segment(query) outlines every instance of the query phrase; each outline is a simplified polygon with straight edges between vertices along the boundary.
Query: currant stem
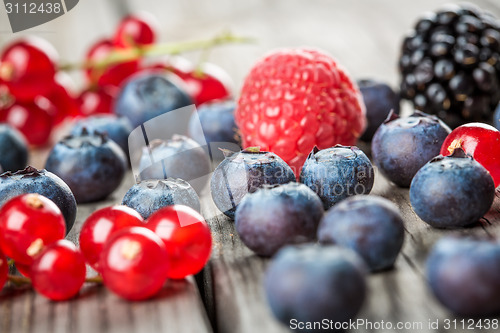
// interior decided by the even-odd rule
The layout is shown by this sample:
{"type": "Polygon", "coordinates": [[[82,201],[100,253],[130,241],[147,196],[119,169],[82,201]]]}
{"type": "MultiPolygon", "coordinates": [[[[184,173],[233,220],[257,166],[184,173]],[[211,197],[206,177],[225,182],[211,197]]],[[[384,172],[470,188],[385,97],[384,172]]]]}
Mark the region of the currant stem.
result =
{"type": "Polygon", "coordinates": [[[60,70],[68,71],[72,70],[94,68],[105,68],[112,64],[135,60],[145,56],[174,55],[181,53],[199,50],[205,50],[220,45],[236,43],[250,43],[254,42],[254,39],[246,37],[236,36],[229,32],[225,32],[210,39],[204,40],[191,41],[172,43],[159,44],[133,47],[133,48],[117,50],[111,53],[108,57],[101,61],[86,62],[79,64],[64,64],[59,67],[60,70]]]}
{"type": "MultiPolygon", "coordinates": [[[[27,277],[19,275],[13,275],[9,274],[8,276],[8,280],[12,283],[17,286],[28,285],[26,284],[31,284],[31,279],[27,277]]],[[[99,284],[103,282],[102,278],[99,274],[95,276],[91,277],[85,279],[85,282],[90,283],[95,283],[99,284]]]]}

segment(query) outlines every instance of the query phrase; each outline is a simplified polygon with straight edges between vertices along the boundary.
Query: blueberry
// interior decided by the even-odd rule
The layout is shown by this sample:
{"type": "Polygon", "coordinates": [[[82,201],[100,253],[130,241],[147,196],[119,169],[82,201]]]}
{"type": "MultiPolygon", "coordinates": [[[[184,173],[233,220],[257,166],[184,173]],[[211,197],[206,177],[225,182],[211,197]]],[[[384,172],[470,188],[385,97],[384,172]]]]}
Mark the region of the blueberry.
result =
{"type": "MultiPolygon", "coordinates": [[[[320,246],[308,244],[296,246],[288,246],[280,250],[273,259],[265,275],[264,287],[268,302],[275,317],[288,327],[295,322],[320,322],[324,320],[332,321],[334,327],[355,318],[364,302],[367,293],[366,272],[365,266],[360,258],[352,251],[334,246],[320,246]]],[[[302,332],[323,332],[319,328],[303,327],[302,332]]]]}
{"type": "Polygon", "coordinates": [[[236,208],[246,194],[254,192],[260,187],[265,184],[271,185],[295,182],[296,178],[291,168],[279,157],[275,153],[260,151],[258,148],[252,147],[236,153],[225,151],[226,157],[217,167],[212,175],[210,183],[211,193],[214,202],[220,211],[231,218],[234,218],[236,208]]]}
{"type": "Polygon", "coordinates": [[[499,131],[500,129],[500,104],[498,104],[494,113],[493,120],[493,124],[499,131]]]}
{"type": "Polygon", "coordinates": [[[495,188],[493,180],[488,171],[471,157],[467,155],[460,148],[455,150],[453,154],[447,157],[439,156],[433,159],[420,169],[411,183],[410,192],[410,201],[415,212],[422,220],[435,227],[444,228],[462,227],[476,222],[491,208],[495,195],[495,188]]]}
{"type": "Polygon", "coordinates": [[[337,145],[337,146],[323,150],[319,150],[315,147],[308,157],[302,169],[300,177],[300,181],[313,190],[321,199],[326,210],[347,197],[358,194],[367,194],[371,191],[374,181],[374,174],[372,165],[367,156],[357,147],[349,147],[337,145]]]}
{"type": "Polygon", "coordinates": [[[145,219],[158,210],[163,207],[176,204],[186,205],[200,212],[200,204],[199,199],[195,191],[185,180],[169,178],[158,180],[144,180],[134,185],[128,190],[123,199],[122,204],[134,209],[145,219]]]}
{"type": "Polygon", "coordinates": [[[45,170],[40,170],[29,166],[14,173],[8,171],[0,175],[0,206],[10,199],[22,194],[33,193],[37,193],[46,197],[53,201],[60,209],[65,219],[67,234],[71,230],[76,218],[77,207],[74,195],[66,183],[61,179],[52,173],[45,170]]]}
{"type": "Polygon", "coordinates": [[[314,240],[319,222],[323,214],[323,205],[318,196],[304,184],[294,183],[290,183],[282,185],[265,185],[256,191],[245,196],[236,209],[235,220],[236,229],[245,245],[259,255],[266,256],[272,255],[285,245],[303,243],[314,240]]]}
{"type": "Polygon", "coordinates": [[[382,82],[374,80],[359,80],[358,85],[366,107],[366,113],[368,124],[366,129],[361,139],[365,141],[371,141],[372,138],[377,129],[384,121],[387,117],[390,111],[394,110],[395,113],[399,113],[400,106],[399,103],[399,96],[386,84],[382,82]]]}
{"type": "Polygon", "coordinates": [[[208,144],[210,148],[210,152],[213,160],[221,160],[225,157],[218,148],[228,149],[231,148],[228,144],[239,145],[239,138],[237,126],[234,117],[234,111],[236,107],[236,103],[232,100],[218,100],[204,103],[198,108],[198,112],[192,114],[189,124],[189,136],[202,145],[208,144]],[[210,146],[211,143],[217,143],[213,146],[210,146]]]}
{"type": "Polygon", "coordinates": [[[115,103],[114,110],[116,114],[127,117],[134,128],[158,116],[171,111],[193,104],[191,99],[178,83],[178,78],[174,76],[155,71],[147,71],[136,74],[125,83],[115,103]]]}
{"type": "Polygon", "coordinates": [[[52,172],[65,181],[72,190],[78,203],[92,202],[104,199],[109,195],[116,190],[124,178],[127,167],[125,154],[119,146],[105,135],[98,132],[90,133],[84,128],[78,136],[68,136],[61,141],[57,143],[50,153],[45,166],[48,171],[52,172]]]}
{"type": "Polygon", "coordinates": [[[116,115],[108,114],[103,114],[99,115],[96,115],[81,119],[74,124],[72,129],[71,134],[76,136],[80,134],[83,128],[85,128],[90,132],[98,131],[98,132],[106,134],[110,139],[117,143],[127,156],[129,155],[128,144],[128,137],[133,129],[129,120],[124,117],[117,117],[116,115]]]}
{"type": "Polygon", "coordinates": [[[409,186],[413,177],[420,168],[431,159],[439,154],[441,146],[447,136],[451,131],[449,127],[436,117],[416,110],[413,115],[405,118],[400,118],[397,114],[391,113],[386,120],[379,128],[375,134],[372,141],[372,157],[375,164],[386,177],[399,186],[404,187],[409,186]]]}
{"type": "Polygon", "coordinates": [[[178,178],[186,180],[199,194],[206,184],[211,170],[210,162],[206,152],[200,145],[193,140],[184,136],[174,135],[172,139],[166,141],[158,140],[153,140],[148,146],[143,148],[142,156],[140,160],[139,169],[142,170],[139,175],[140,179],[155,179],[178,178]]]}
{"type": "Polygon", "coordinates": [[[334,244],[352,249],[360,255],[372,271],[387,269],[392,267],[402,247],[404,239],[404,227],[402,218],[397,207],[390,201],[381,197],[360,195],[346,199],[328,211],[321,221],[318,231],[318,238],[321,243],[328,244],[334,244]]]}
{"type": "Polygon", "coordinates": [[[14,172],[22,169],[26,167],[28,156],[28,150],[26,142],[21,133],[15,129],[5,124],[0,124],[0,164],[4,171],[10,171],[14,172]]]}
{"type": "Polygon", "coordinates": [[[478,317],[498,314],[500,310],[500,244],[488,240],[470,239],[462,239],[454,237],[446,237],[437,242],[427,260],[427,279],[434,294],[441,303],[453,312],[460,315],[478,317]]]}

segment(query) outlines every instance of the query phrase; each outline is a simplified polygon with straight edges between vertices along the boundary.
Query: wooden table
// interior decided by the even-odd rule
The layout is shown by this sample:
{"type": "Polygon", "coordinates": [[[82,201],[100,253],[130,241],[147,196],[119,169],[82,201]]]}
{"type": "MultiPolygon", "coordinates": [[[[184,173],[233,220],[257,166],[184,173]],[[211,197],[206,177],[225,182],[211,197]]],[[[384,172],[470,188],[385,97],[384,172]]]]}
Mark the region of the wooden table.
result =
{"type": "MultiPolygon", "coordinates": [[[[82,0],[76,9],[55,21],[31,31],[50,40],[60,52],[63,59],[77,62],[91,41],[111,31],[122,13],[140,8],[156,14],[161,22],[163,40],[191,39],[210,36],[227,26],[237,33],[258,37],[257,45],[226,47],[213,51],[211,59],[229,72],[239,87],[245,74],[256,59],[270,49],[278,47],[308,45],[323,48],[335,56],[356,77],[378,77],[396,85],[398,81],[396,66],[400,41],[420,13],[437,8],[443,1],[426,0],[412,1],[381,0],[373,1],[316,1],[256,0],[245,1],[217,0],[203,2],[191,0],[161,1],[117,1],[82,0]]],[[[169,282],[160,296],[150,301],[131,303],[121,300],[100,286],[87,285],[78,298],[67,302],[53,303],[26,288],[19,289],[7,288],[0,294],[0,333],[37,332],[160,332],[185,333],[221,332],[225,333],[266,332],[284,332],[288,331],[272,318],[265,302],[261,282],[268,260],[256,256],[241,243],[231,221],[221,216],[208,221],[213,231],[214,243],[212,258],[203,272],[184,281],[169,282]]],[[[393,270],[371,275],[369,279],[370,295],[359,317],[371,321],[422,323],[423,329],[403,330],[407,332],[443,332],[428,328],[428,320],[455,318],[434,299],[426,285],[424,263],[430,248],[440,237],[451,232],[431,228],[417,217],[409,204],[408,190],[395,187],[377,173],[373,193],[386,197],[398,205],[405,220],[406,237],[405,244],[393,270]]],[[[125,192],[134,182],[130,174],[119,189],[105,202],[79,206],[77,221],[68,238],[76,243],[82,222],[95,209],[120,202],[125,192]]],[[[461,234],[500,235],[500,199],[497,199],[485,220],[473,227],[454,231],[461,234]]],[[[0,10],[0,45],[10,38],[4,12],[0,10]]],[[[476,3],[500,16],[500,3],[495,0],[477,0],[476,3]]],[[[32,153],[32,165],[43,167],[46,151],[32,153]]],[[[212,215],[214,208],[208,200],[203,200],[204,213],[212,215]]]]}

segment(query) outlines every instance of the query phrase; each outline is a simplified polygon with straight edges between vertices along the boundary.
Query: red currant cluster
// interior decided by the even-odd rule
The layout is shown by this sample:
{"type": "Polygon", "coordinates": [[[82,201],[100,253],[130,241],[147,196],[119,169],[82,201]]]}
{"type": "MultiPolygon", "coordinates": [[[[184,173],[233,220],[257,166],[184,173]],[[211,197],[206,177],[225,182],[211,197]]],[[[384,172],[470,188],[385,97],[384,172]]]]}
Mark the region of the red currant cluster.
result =
{"type": "Polygon", "coordinates": [[[161,52],[161,45],[155,44],[157,35],[153,18],[143,14],[135,14],[126,17],[120,22],[112,38],[100,40],[90,47],[83,65],[59,65],[57,51],[47,41],[33,37],[18,39],[3,49],[0,56],[0,122],[6,122],[20,130],[32,146],[41,146],[48,143],[53,129],[67,119],[104,113],[112,113],[112,105],[121,85],[127,78],[141,70],[162,69],[176,73],[185,83],[185,88],[197,104],[216,99],[227,98],[230,94],[230,78],[223,70],[212,64],[203,64],[195,66],[185,59],[173,61],[169,59],[151,63],[143,60],[150,53],[157,54],[178,52],[161,52]],[[87,83],[78,96],[73,95],[71,78],[63,71],[76,68],[83,69],[87,83]]]}
{"type": "MultiPolygon", "coordinates": [[[[52,201],[38,194],[25,194],[12,199],[5,204],[0,211],[0,289],[9,278],[16,282],[16,276],[8,276],[8,262],[6,256],[13,260],[18,271],[30,279],[34,289],[48,298],[54,300],[65,300],[76,296],[86,280],[86,262],[102,275],[103,284],[118,295],[129,300],[140,300],[152,297],[159,292],[167,279],[181,279],[200,272],[210,257],[212,242],[210,229],[201,215],[187,206],[176,205],[166,207],[156,212],[146,221],[134,210],[125,206],[114,206],[101,209],[89,216],[82,226],[80,237],[80,250],[71,242],[63,239],[65,235],[65,224],[61,211],[52,201]]],[[[88,279],[93,282],[99,279],[88,279]]]]}

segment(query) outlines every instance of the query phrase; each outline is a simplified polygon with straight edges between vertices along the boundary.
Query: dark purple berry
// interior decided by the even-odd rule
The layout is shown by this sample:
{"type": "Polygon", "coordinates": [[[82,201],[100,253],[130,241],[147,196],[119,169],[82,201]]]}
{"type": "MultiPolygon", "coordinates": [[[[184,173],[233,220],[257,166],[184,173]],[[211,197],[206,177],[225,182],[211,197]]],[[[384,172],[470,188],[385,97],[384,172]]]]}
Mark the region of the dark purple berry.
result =
{"type": "Polygon", "coordinates": [[[361,256],[372,271],[387,269],[392,267],[402,247],[404,239],[404,229],[403,220],[397,207],[390,201],[381,197],[360,195],[346,199],[328,211],[321,221],[318,231],[318,240],[324,244],[333,244],[352,249],[361,256]]]}
{"type": "Polygon", "coordinates": [[[54,202],[60,209],[65,219],[67,234],[71,230],[76,218],[77,206],[74,195],[66,183],[61,179],[52,173],[45,170],[40,170],[29,166],[14,173],[8,171],[0,175],[0,206],[12,198],[23,194],[32,193],[37,193],[46,197],[54,202]]]}
{"type": "Polygon", "coordinates": [[[493,180],[488,171],[471,157],[467,155],[460,149],[456,149],[452,155],[446,157],[440,156],[434,158],[419,170],[411,184],[410,193],[410,200],[414,211],[421,219],[432,226],[440,228],[453,228],[466,226],[476,222],[490,209],[495,195],[495,188],[493,180]]]}
{"type": "Polygon", "coordinates": [[[239,152],[225,152],[226,157],[216,168],[211,178],[210,184],[211,194],[214,202],[220,211],[231,218],[234,218],[236,208],[247,193],[252,193],[264,185],[285,184],[290,182],[294,182],[296,178],[291,168],[279,157],[273,153],[260,151],[258,148],[252,147],[239,152]]]}
{"type": "Polygon", "coordinates": [[[66,182],[71,189],[78,203],[92,202],[104,199],[117,189],[124,177],[127,169],[126,158],[124,153],[120,147],[113,141],[108,139],[105,135],[98,132],[94,132],[90,133],[84,128],[78,136],[68,136],[56,144],[50,153],[45,166],[47,170],[54,173],[66,182]]]}
{"type": "Polygon", "coordinates": [[[500,263],[500,245],[496,242],[485,239],[462,239],[454,237],[447,237],[438,241],[432,250],[427,260],[427,278],[432,291],[439,301],[446,307],[456,314],[468,317],[475,317],[497,315],[500,311],[500,263]]]}
{"type": "Polygon", "coordinates": [[[14,172],[25,168],[28,158],[28,150],[26,142],[24,138],[20,132],[6,124],[0,124],[0,164],[2,167],[3,171],[10,171],[14,172]]]}
{"type": "MultiPolygon", "coordinates": [[[[271,311],[278,320],[288,327],[294,329],[293,322],[320,322],[326,319],[334,328],[356,317],[364,302],[367,294],[366,269],[362,259],[352,251],[334,246],[319,246],[311,244],[295,246],[288,246],[280,250],[273,259],[265,275],[264,288],[271,311]]],[[[303,332],[312,331],[304,328],[303,332]]]]}
{"type": "Polygon", "coordinates": [[[139,175],[140,179],[155,179],[178,178],[187,181],[199,194],[206,185],[211,171],[211,166],[207,152],[198,143],[191,139],[180,135],[174,135],[172,139],[164,141],[160,140],[154,140],[150,142],[149,146],[144,147],[139,165],[140,174],[139,175]]]}
{"type": "Polygon", "coordinates": [[[314,148],[308,157],[302,169],[300,177],[300,181],[313,190],[321,199],[326,210],[348,197],[355,195],[370,193],[374,183],[374,173],[372,165],[370,161],[363,151],[356,147],[337,146],[321,150],[314,148]]]}
{"type": "Polygon", "coordinates": [[[199,212],[200,210],[200,204],[199,199],[194,189],[185,180],[169,178],[158,180],[144,180],[134,185],[128,190],[123,199],[122,204],[127,206],[135,210],[145,219],[158,210],[164,207],[172,205],[184,205],[192,208],[199,212]]]}
{"type": "Polygon", "coordinates": [[[390,111],[394,109],[394,112],[399,113],[400,106],[399,103],[399,96],[386,84],[382,82],[368,79],[369,80],[359,80],[358,85],[363,97],[366,108],[366,113],[368,124],[361,139],[370,142],[374,134],[377,129],[387,117],[390,111]]]}
{"type": "Polygon", "coordinates": [[[391,114],[376,132],[372,141],[372,155],[374,163],[387,178],[399,186],[408,187],[417,171],[431,159],[439,154],[442,144],[447,136],[451,132],[450,128],[441,121],[435,116],[428,115],[422,112],[417,111],[412,115],[405,118],[401,118],[395,114],[391,114]]]}
{"type": "Polygon", "coordinates": [[[270,256],[284,246],[290,244],[296,244],[314,241],[316,237],[316,233],[319,222],[323,214],[323,206],[319,197],[304,184],[294,183],[289,183],[282,185],[265,185],[254,192],[246,195],[236,209],[235,218],[236,229],[243,243],[257,254],[264,256],[270,256]]]}

